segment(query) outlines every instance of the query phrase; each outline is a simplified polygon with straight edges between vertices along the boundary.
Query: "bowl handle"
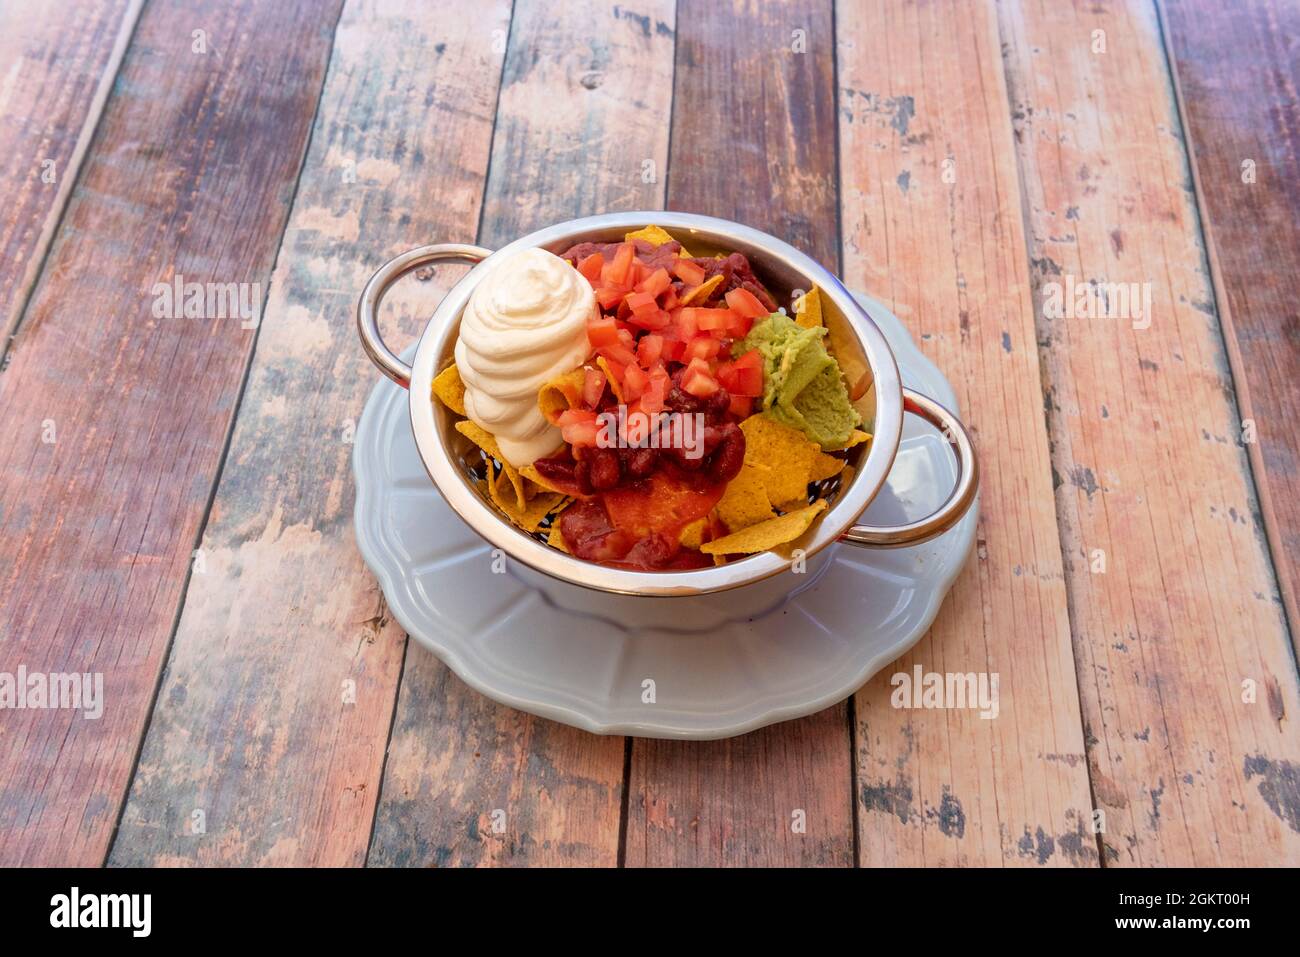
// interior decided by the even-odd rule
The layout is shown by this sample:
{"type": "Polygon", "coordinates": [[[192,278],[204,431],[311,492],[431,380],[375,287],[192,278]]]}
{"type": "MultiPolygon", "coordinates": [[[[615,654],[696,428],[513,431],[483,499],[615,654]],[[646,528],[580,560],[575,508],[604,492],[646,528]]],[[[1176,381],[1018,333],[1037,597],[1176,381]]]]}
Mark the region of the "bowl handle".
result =
{"type": "Polygon", "coordinates": [[[932,399],[908,389],[903,389],[904,410],[919,416],[938,428],[956,451],[958,462],[957,482],[946,501],[930,515],[905,525],[889,526],[854,525],[840,538],[855,545],[888,548],[908,546],[931,539],[953,527],[966,513],[974,499],[978,486],[978,463],[970,436],[961,422],[951,411],[932,399]]]}
{"type": "Polygon", "coordinates": [[[449,243],[416,247],[395,256],[377,270],[365,286],[357,307],[357,323],[362,344],[367,354],[385,375],[404,388],[409,388],[412,368],[400,360],[384,343],[378,327],[378,310],[383,297],[394,282],[404,274],[419,267],[439,262],[461,262],[476,264],[491,255],[491,250],[470,244],[449,243]]]}

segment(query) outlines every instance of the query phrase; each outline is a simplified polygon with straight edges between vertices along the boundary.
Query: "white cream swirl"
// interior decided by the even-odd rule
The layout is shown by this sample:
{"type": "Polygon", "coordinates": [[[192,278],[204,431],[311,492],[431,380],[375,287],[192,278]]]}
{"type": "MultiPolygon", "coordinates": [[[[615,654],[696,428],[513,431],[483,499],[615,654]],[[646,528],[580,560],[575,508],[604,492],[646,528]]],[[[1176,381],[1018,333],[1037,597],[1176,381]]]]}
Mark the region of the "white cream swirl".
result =
{"type": "Polygon", "coordinates": [[[594,293],[587,280],[565,261],[545,250],[534,248],[522,251],[498,263],[477,285],[463,313],[454,357],[466,387],[465,406],[468,418],[495,436],[505,458],[516,467],[522,467],[556,449],[562,442],[560,431],[548,423],[538,407],[538,390],[547,380],[578,367],[589,354],[586,323],[599,314],[594,293]]]}

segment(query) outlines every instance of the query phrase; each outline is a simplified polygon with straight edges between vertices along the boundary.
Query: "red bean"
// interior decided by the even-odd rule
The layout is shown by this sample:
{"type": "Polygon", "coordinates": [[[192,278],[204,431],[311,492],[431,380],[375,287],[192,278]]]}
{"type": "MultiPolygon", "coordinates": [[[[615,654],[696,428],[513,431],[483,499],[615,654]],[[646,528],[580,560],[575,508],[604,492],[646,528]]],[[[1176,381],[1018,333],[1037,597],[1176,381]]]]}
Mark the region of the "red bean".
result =
{"type": "Polygon", "coordinates": [[[619,456],[615,450],[606,448],[597,448],[592,450],[587,458],[590,463],[590,483],[595,490],[602,491],[616,487],[621,479],[621,470],[619,456]]]}
{"type": "Polygon", "coordinates": [[[724,434],[709,462],[708,474],[711,479],[721,482],[729,481],[737,476],[743,464],[745,451],[745,437],[743,431],[733,423],[723,427],[724,434]]]}

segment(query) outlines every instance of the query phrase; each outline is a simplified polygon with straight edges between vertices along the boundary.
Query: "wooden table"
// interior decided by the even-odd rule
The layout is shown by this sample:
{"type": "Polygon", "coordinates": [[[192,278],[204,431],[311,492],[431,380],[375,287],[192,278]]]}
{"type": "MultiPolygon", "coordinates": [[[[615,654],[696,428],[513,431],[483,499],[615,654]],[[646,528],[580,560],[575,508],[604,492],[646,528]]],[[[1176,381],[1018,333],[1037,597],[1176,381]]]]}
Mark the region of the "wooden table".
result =
{"type": "MultiPolygon", "coordinates": [[[[98,721],[63,709],[0,711],[0,864],[1180,865],[1300,864],[1300,694],[1294,644],[1300,576],[1300,319],[1291,285],[1300,273],[1300,121],[1296,98],[1300,7],[1290,0],[1001,0],[514,2],[271,0],[20,0],[0,6],[0,322],[6,343],[0,397],[0,672],[102,672],[107,703],[98,721]],[[593,212],[666,207],[731,217],[784,237],[891,306],[953,383],[985,464],[977,550],[927,637],[848,701],[808,718],[706,745],[597,737],[502,707],[472,692],[395,624],[352,539],[351,432],[377,375],[354,340],[354,301],[371,270],[403,247],[441,239],[494,246],[542,225],[593,212]],[[1000,674],[1001,714],[891,708],[890,674],[925,670],[1000,674]],[[180,278],[257,293],[252,319],[170,316],[159,288],[180,278]],[[1139,294],[1116,319],[1050,306],[1086,284],[1139,294]]],[[[401,284],[385,324],[409,343],[455,273],[401,284]]]]}

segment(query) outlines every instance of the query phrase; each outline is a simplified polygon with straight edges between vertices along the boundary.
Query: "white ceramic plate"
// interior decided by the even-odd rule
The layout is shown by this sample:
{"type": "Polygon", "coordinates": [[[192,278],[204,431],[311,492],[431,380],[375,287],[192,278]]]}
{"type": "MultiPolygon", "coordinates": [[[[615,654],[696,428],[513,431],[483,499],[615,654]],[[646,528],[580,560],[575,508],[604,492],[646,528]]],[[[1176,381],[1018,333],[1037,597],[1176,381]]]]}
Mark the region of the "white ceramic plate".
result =
{"type": "MultiPolygon", "coordinates": [[[[360,551],[380,583],[392,613],[408,633],[481,693],[505,704],[597,733],[692,739],[721,738],[815,712],[845,698],[920,640],[974,544],[979,503],[951,530],[930,542],[904,549],[874,550],[839,543],[817,573],[799,585],[781,605],[755,619],[727,618],[726,593],[681,601],[680,624],[671,629],[623,626],[627,599],[575,587],[536,587],[537,575],[495,574],[489,547],[448,508],[423,469],[412,438],[406,391],[383,379],[372,392],[354,438],[355,528],[360,551]],[[647,682],[653,682],[653,703],[645,703],[647,682]]],[[[957,477],[951,449],[934,428],[906,415],[902,442],[887,483],[864,515],[870,523],[895,524],[918,519],[941,504],[957,477]]],[[[949,383],[916,348],[902,323],[878,302],[858,295],[893,347],[904,384],[959,412],[949,383]]]]}

